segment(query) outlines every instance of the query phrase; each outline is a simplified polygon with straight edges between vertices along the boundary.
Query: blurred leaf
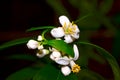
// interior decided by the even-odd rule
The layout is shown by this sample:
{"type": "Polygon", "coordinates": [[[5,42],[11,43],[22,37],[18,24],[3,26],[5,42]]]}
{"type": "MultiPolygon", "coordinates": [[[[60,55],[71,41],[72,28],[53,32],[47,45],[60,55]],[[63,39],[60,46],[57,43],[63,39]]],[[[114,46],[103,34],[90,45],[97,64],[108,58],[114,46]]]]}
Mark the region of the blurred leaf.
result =
{"type": "Polygon", "coordinates": [[[79,0],[68,0],[70,4],[74,6],[75,8],[79,8],[80,4],[81,1],[79,0]]]}
{"type": "Polygon", "coordinates": [[[79,79],[80,80],[105,80],[102,76],[92,71],[86,69],[82,69],[79,73],[78,75],[79,79]]]}
{"type": "Polygon", "coordinates": [[[102,59],[100,55],[96,54],[92,51],[90,55],[89,53],[90,58],[95,60],[102,64],[106,62],[105,61],[103,58],[102,59]]]}
{"type": "Polygon", "coordinates": [[[29,55],[23,54],[13,54],[15,55],[11,55],[5,58],[10,59],[15,59],[24,60],[33,61],[37,61],[38,60],[36,56],[29,55]]]}
{"type": "Polygon", "coordinates": [[[100,53],[100,55],[106,59],[110,65],[113,71],[115,80],[120,80],[120,69],[118,64],[116,60],[109,52],[102,48],[96,45],[90,43],[84,42],[79,42],[79,44],[82,44],[95,47],[100,53]]]}
{"type": "Polygon", "coordinates": [[[99,16],[97,16],[101,23],[102,24],[109,30],[111,30],[113,33],[116,32],[116,29],[114,25],[112,24],[110,19],[104,15],[103,15],[99,13],[96,14],[99,16]]]}
{"type": "Polygon", "coordinates": [[[38,27],[33,27],[27,30],[27,32],[30,31],[32,31],[44,29],[50,29],[55,27],[53,26],[42,26],[38,27]]]}
{"type": "Polygon", "coordinates": [[[115,0],[105,0],[101,1],[101,3],[99,7],[101,9],[99,11],[101,12],[99,13],[106,14],[110,11],[111,7],[112,9],[113,1],[115,0]]]}
{"type": "Polygon", "coordinates": [[[113,50],[112,55],[118,59],[120,56],[120,31],[119,29],[116,33],[115,38],[113,44],[113,50]]]}
{"type": "Polygon", "coordinates": [[[75,21],[77,21],[77,25],[79,25],[80,29],[87,30],[97,30],[100,26],[101,23],[97,17],[95,13],[88,13],[88,14],[80,16],[80,18],[75,21]],[[81,18],[83,19],[80,19],[81,18]]]}
{"type": "MultiPolygon", "coordinates": [[[[77,78],[76,74],[72,73],[70,75],[65,77],[65,80],[78,80],[78,76],[77,78]]],[[[59,80],[61,80],[60,78],[59,80]]]]}
{"type": "Polygon", "coordinates": [[[61,51],[66,54],[71,55],[73,57],[74,56],[73,47],[69,45],[62,40],[50,40],[46,42],[47,44],[57,49],[57,50],[61,51]]]}
{"type": "Polygon", "coordinates": [[[62,71],[58,69],[51,65],[47,65],[39,71],[33,78],[33,80],[77,80],[77,76],[73,74],[68,75],[70,76],[65,76],[60,72],[62,71]]]}
{"type": "Polygon", "coordinates": [[[49,5],[53,8],[56,13],[60,15],[64,15],[69,16],[69,12],[68,14],[67,10],[63,5],[61,1],[62,0],[46,0],[46,1],[48,4],[49,5]]]}
{"type": "Polygon", "coordinates": [[[21,44],[27,43],[29,39],[30,40],[32,38],[20,38],[22,39],[18,39],[7,42],[1,45],[0,46],[0,50],[10,47],[21,44]]]}
{"type": "Polygon", "coordinates": [[[65,76],[61,73],[60,72],[56,80],[78,80],[78,76],[77,78],[76,74],[72,73],[70,75],[66,76],[65,76]]]}
{"type": "Polygon", "coordinates": [[[113,20],[115,24],[119,26],[120,24],[120,12],[119,12],[114,15],[113,16],[112,20],[113,20]]]}
{"type": "Polygon", "coordinates": [[[6,80],[31,80],[36,73],[37,73],[40,68],[41,67],[28,67],[23,69],[22,69],[14,73],[9,76],[8,76],[6,80]]]}
{"type": "Polygon", "coordinates": [[[52,80],[56,80],[57,76],[58,76],[59,72],[57,69],[50,65],[47,65],[40,70],[39,71],[39,72],[35,74],[35,77],[34,75],[33,80],[50,80],[48,79],[52,80]]]}

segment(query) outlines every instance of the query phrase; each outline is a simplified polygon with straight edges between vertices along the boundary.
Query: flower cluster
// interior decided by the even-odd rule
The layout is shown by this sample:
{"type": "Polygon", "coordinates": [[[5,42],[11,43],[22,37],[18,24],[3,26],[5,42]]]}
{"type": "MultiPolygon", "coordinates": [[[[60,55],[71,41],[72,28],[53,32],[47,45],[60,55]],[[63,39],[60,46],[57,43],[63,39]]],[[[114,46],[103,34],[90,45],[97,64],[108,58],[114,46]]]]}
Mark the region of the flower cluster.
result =
{"type": "Polygon", "coordinates": [[[75,73],[78,73],[80,70],[80,66],[77,65],[74,61],[78,59],[79,57],[79,52],[77,46],[74,44],[73,48],[74,52],[74,58],[73,58],[70,56],[62,56],[62,53],[61,53],[55,49],[53,47],[52,52],[52,54],[51,52],[50,58],[58,64],[62,66],[61,68],[61,72],[66,76],[70,74],[72,70],[74,74],[75,73]]]}
{"type": "MultiPolygon", "coordinates": [[[[71,55],[66,55],[60,51],[56,49],[55,48],[50,46],[51,47],[47,46],[50,48],[46,49],[44,47],[44,38],[40,35],[39,34],[37,41],[35,40],[29,40],[27,44],[27,47],[30,49],[36,49],[38,50],[36,54],[39,58],[41,58],[48,54],[50,54],[50,59],[52,60],[56,63],[60,65],[61,65],[61,73],[62,71],[63,75],[67,76],[68,75],[72,72],[74,73],[78,73],[81,70],[79,64],[78,66],[75,62],[79,57],[79,52],[76,44],[73,45],[74,57],[69,56],[71,55]]],[[[72,22],[72,24],[66,16],[60,16],[59,18],[60,24],[61,22],[62,27],[54,28],[51,30],[51,34],[55,39],[59,39],[60,41],[64,36],[64,42],[68,43],[72,43],[74,40],[79,38],[79,34],[80,30],[79,30],[77,25],[72,22]]]]}
{"type": "Polygon", "coordinates": [[[27,46],[29,49],[38,49],[37,54],[36,55],[41,58],[48,54],[49,54],[49,50],[48,49],[44,49],[44,47],[42,43],[43,39],[44,40],[41,35],[39,35],[37,41],[32,39],[28,41],[27,46]]]}

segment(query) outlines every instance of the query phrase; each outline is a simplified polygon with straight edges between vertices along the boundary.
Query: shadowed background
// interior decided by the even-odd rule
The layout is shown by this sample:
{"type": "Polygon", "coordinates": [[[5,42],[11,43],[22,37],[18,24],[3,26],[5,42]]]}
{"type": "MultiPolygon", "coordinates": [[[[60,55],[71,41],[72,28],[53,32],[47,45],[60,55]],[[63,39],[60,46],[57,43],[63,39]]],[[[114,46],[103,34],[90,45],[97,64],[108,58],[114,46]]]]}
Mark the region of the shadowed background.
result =
{"type": "MultiPolygon", "coordinates": [[[[63,14],[67,16],[72,20],[79,26],[81,31],[80,36],[81,34],[80,40],[90,42],[98,45],[104,48],[110,52],[117,60],[119,64],[120,62],[120,46],[119,48],[120,42],[120,1],[118,0],[68,0],[3,0],[1,1],[1,5],[0,32],[0,44],[1,44],[8,41],[20,38],[32,36],[37,36],[40,32],[41,31],[30,32],[26,32],[26,30],[32,27],[43,26],[49,25],[54,26],[60,26],[58,19],[59,16],[63,14]],[[79,18],[84,18],[80,20],[79,21],[79,18]],[[86,14],[87,15],[89,16],[87,18],[86,14]]],[[[16,46],[0,51],[1,54],[0,59],[1,59],[0,64],[1,65],[0,70],[0,80],[3,80],[9,75],[13,72],[31,64],[32,62],[21,60],[7,60],[2,57],[7,56],[8,56],[12,54],[21,53],[34,53],[33,51],[29,51],[25,44],[17,46],[16,46]]],[[[112,80],[113,79],[113,75],[111,70],[108,64],[104,64],[102,65],[98,63],[94,59],[90,59],[88,64],[91,69],[97,72],[108,79],[108,80],[112,80]]],[[[88,49],[85,48],[84,47],[83,51],[88,49]]]]}

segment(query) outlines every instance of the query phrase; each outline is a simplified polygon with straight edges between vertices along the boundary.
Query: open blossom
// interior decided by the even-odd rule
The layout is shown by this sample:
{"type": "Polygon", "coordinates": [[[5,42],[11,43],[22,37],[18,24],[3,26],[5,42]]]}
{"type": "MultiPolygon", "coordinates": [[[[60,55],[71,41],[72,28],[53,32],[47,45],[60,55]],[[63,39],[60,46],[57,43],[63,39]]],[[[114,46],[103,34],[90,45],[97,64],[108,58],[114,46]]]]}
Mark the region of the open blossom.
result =
{"type": "Polygon", "coordinates": [[[66,16],[60,16],[59,19],[60,23],[62,26],[63,27],[53,28],[51,31],[51,35],[56,38],[59,38],[64,37],[65,40],[63,40],[67,43],[70,43],[74,41],[74,40],[79,38],[79,34],[80,30],[79,30],[77,25],[72,22],[72,24],[66,16]]]}
{"type": "Polygon", "coordinates": [[[53,55],[51,56],[56,58],[51,59],[54,60],[57,64],[62,65],[61,70],[62,73],[66,76],[70,74],[72,70],[73,73],[77,73],[81,70],[79,65],[77,65],[74,61],[78,59],[79,57],[79,52],[77,46],[74,44],[73,48],[74,52],[74,57],[72,58],[73,57],[63,56],[63,57],[59,54],[60,52],[55,54],[54,56],[53,53],[49,56],[53,55]],[[59,55],[60,55],[60,56],[59,57],[59,55]],[[70,67],[69,68],[69,66],[70,66],[70,67]]]}

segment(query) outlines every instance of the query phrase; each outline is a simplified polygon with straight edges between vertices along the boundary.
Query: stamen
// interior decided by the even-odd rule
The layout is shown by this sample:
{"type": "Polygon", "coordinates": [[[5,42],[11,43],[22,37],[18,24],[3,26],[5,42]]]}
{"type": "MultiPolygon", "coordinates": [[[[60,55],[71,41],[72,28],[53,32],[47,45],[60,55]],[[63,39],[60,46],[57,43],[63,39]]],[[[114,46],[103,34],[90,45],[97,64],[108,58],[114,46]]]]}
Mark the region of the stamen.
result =
{"type": "Polygon", "coordinates": [[[42,50],[39,50],[37,53],[41,55],[42,54],[42,50]]]}
{"type": "Polygon", "coordinates": [[[72,69],[73,73],[77,73],[81,70],[79,65],[75,64],[76,65],[73,65],[72,69]]]}

